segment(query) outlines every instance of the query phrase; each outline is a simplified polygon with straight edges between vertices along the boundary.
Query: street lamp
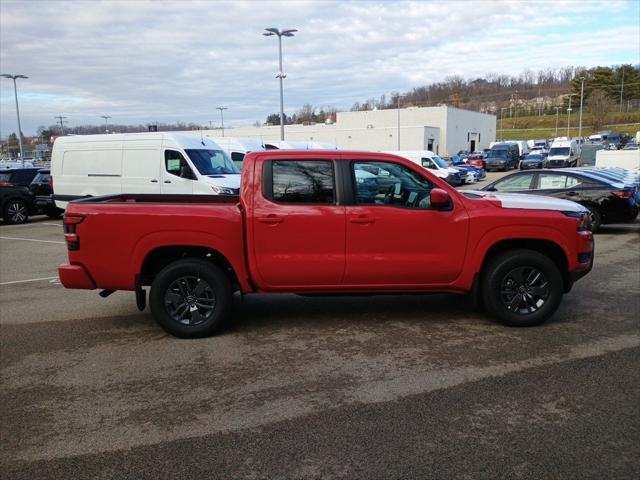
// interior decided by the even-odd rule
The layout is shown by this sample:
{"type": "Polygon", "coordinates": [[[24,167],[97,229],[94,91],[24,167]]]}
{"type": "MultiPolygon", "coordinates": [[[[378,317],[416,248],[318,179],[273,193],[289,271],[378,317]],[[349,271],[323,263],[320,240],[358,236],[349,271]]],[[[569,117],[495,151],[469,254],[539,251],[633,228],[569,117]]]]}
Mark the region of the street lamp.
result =
{"type": "Polygon", "coordinates": [[[108,133],[108,119],[112,118],[113,117],[106,115],[101,116],[105,121],[105,133],[108,133]]]}
{"type": "Polygon", "coordinates": [[[283,71],[282,64],[282,37],[293,37],[294,33],[298,31],[297,29],[281,29],[273,27],[265,28],[264,36],[271,36],[276,35],[278,36],[279,54],[279,71],[275,78],[279,78],[280,84],[280,117],[281,141],[284,141],[284,119],[283,96],[283,81],[286,75],[283,71]]]}
{"type": "Polygon", "coordinates": [[[14,92],[16,108],[18,127],[18,135],[20,154],[23,168],[24,166],[24,155],[22,141],[22,135],[20,119],[19,108],[18,103],[17,88],[16,79],[28,79],[28,76],[22,75],[3,74],[0,76],[7,78],[12,79],[14,84],[14,92]]]}
{"type": "Polygon", "coordinates": [[[222,137],[224,137],[224,126],[223,111],[229,108],[227,107],[215,107],[220,111],[221,117],[221,123],[222,133],[222,137]]]}
{"type": "Polygon", "coordinates": [[[555,137],[559,136],[558,135],[558,127],[559,115],[559,111],[560,107],[556,106],[555,108],[556,112],[556,118],[555,133],[555,137]]]}
{"type": "Polygon", "coordinates": [[[572,97],[576,95],[577,94],[569,94],[569,102],[567,110],[568,117],[567,122],[567,139],[570,139],[570,117],[572,109],[571,106],[572,97]]]}
{"type": "Polygon", "coordinates": [[[583,101],[584,85],[585,77],[580,77],[581,83],[580,104],[579,125],[579,129],[578,136],[580,140],[582,137],[582,123],[583,105],[583,101]]]}

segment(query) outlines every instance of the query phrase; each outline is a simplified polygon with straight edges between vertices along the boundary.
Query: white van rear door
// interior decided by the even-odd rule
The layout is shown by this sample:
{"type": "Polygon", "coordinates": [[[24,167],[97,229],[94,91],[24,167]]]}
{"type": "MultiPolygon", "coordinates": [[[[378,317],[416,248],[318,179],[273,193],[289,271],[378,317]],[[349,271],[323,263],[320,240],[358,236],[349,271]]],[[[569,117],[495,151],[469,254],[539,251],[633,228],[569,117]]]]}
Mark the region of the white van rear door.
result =
{"type": "Polygon", "coordinates": [[[162,155],[162,151],[159,147],[129,148],[126,141],[125,144],[122,162],[122,193],[161,193],[161,184],[160,169],[163,162],[162,155]]]}

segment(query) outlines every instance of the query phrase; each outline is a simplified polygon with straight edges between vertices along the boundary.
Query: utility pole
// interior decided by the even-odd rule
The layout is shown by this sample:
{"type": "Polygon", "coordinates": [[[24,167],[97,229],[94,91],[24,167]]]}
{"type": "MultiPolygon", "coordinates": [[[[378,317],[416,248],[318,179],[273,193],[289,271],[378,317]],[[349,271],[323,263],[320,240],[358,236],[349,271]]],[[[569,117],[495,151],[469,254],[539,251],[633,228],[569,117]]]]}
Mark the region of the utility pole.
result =
{"type": "Polygon", "coordinates": [[[578,137],[582,139],[582,121],[583,109],[584,85],[585,77],[580,77],[581,83],[580,104],[579,125],[578,137]]]}
{"type": "Polygon", "coordinates": [[[68,117],[61,116],[57,116],[53,118],[55,118],[59,121],[61,129],[61,135],[65,135],[64,126],[65,121],[68,117]]]}
{"type": "Polygon", "coordinates": [[[515,94],[515,102],[514,106],[515,114],[515,118],[513,127],[514,129],[517,128],[517,117],[518,109],[517,111],[518,106],[517,99],[518,92],[516,89],[515,94]]]}
{"type": "Polygon", "coordinates": [[[14,84],[14,92],[16,109],[18,128],[18,136],[20,155],[23,168],[24,166],[24,154],[22,140],[22,133],[21,126],[19,109],[17,92],[17,88],[16,79],[28,79],[28,77],[24,75],[3,74],[0,76],[7,78],[12,79],[14,84]]]}
{"type": "Polygon", "coordinates": [[[220,112],[221,116],[221,120],[222,136],[222,137],[226,136],[224,134],[224,126],[223,111],[229,108],[225,107],[216,107],[220,112]]]}
{"type": "Polygon", "coordinates": [[[555,133],[555,137],[559,136],[558,135],[558,127],[559,115],[559,111],[560,107],[556,106],[555,108],[556,112],[556,118],[555,133]]]}
{"type": "Polygon", "coordinates": [[[620,94],[620,112],[622,112],[623,98],[624,77],[625,70],[624,69],[624,65],[620,68],[622,68],[622,78],[620,94]]]}
{"type": "Polygon", "coordinates": [[[503,112],[508,108],[506,107],[502,107],[500,111],[500,134],[501,132],[500,139],[501,141],[504,140],[503,133],[503,112]]]}
{"type": "Polygon", "coordinates": [[[209,120],[210,129],[212,129],[212,120],[209,120]]]}

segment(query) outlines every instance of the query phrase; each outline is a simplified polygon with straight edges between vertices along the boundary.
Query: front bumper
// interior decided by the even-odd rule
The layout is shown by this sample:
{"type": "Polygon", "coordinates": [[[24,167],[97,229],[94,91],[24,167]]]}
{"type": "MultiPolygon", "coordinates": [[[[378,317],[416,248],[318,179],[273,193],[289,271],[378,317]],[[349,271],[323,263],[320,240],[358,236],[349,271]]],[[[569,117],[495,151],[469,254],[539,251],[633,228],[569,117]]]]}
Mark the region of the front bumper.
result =
{"type": "Polygon", "coordinates": [[[65,288],[76,289],[93,289],[97,288],[93,280],[83,266],[79,265],[61,264],[58,268],[58,272],[61,283],[65,288]]]}

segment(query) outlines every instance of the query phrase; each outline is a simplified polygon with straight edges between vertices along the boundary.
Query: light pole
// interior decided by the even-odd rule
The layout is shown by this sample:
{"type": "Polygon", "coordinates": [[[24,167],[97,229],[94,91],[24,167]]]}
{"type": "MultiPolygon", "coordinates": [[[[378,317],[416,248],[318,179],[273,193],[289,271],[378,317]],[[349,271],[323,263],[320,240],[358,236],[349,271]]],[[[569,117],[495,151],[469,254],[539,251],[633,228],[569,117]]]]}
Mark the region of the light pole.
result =
{"type": "Polygon", "coordinates": [[[500,139],[501,141],[504,140],[503,135],[503,112],[509,108],[507,107],[503,107],[501,108],[500,121],[500,134],[501,132],[500,139]]]}
{"type": "Polygon", "coordinates": [[[580,140],[582,137],[582,123],[583,105],[583,101],[584,85],[585,77],[580,77],[581,83],[580,103],[579,124],[579,129],[578,136],[580,140]]]}
{"type": "Polygon", "coordinates": [[[101,116],[105,121],[105,133],[108,133],[108,119],[112,118],[113,117],[106,115],[101,116]]]}
{"type": "Polygon", "coordinates": [[[215,107],[220,111],[221,117],[222,136],[223,138],[224,136],[224,126],[223,111],[229,108],[227,107],[215,107]]]}
{"type": "Polygon", "coordinates": [[[397,102],[397,147],[399,151],[400,149],[401,142],[400,137],[400,96],[398,93],[397,102]]]}
{"type": "Polygon", "coordinates": [[[20,155],[23,168],[24,166],[24,156],[22,140],[22,135],[20,119],[19,108],[18,103],[17,88],[16,79],[28,79],[28,76],[22,75],[3,74],[0,76],[7,78],[12,79],[14,84],[14,92],[16,108],[18,127],[18,136],[20,155]]]}
{"type": "Polygon", "coordinates": [[[560,107],[556,106],[555,108],[556,112],[556,118],[555,133],[555,137],[559,136],[558,135],[558,127],[559,115],[559,111],[560,107]]]}
{"type": "Polygon", "coordinates": [[[278,36],[279,54],[279,71],[275,78],[279,78],[280,84],[280,119],[281,141],[285,140],[284,131],[284,118],[283,95],[283,81],[286,75],[283,71],[282,64],[282,37],[293,37],[294,33],[298,31],[297,29],[281,29],[273,27],[265,28],[264,36],[271,36],[276,35],[278,36]]]}
{"type": "Polygon", "coordinates": [[[572,97],[576,94],[569,94],[569,102],[567,110],[568,117],[567,122],[567,138],[569,141],[570,137],[570,117],[572,109],[571,106],[572,97]]]}

